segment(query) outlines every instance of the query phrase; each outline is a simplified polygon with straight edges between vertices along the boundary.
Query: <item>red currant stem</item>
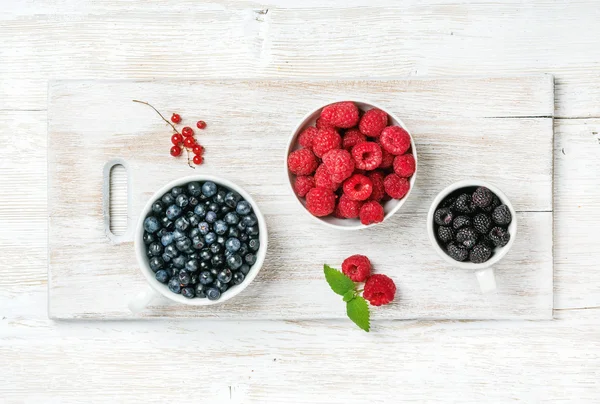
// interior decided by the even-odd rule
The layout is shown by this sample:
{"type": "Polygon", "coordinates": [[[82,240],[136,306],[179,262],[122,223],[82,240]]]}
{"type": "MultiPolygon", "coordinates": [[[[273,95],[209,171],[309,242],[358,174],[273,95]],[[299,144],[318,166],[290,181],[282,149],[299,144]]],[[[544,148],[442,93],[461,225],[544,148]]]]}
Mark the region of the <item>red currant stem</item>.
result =
{"type": "MultiPolygon", "coordinates": [[[[171,126],[176,133],[180,133],[179,132],[173,124],[168,120],[153,106],[147,102],[136,100],[131,100],[134,102],[144,104],[151,107],[165,122],[171,126]]],[[[191,167],[194,168],[196,167],[191,167]]]]}
{"type": "Polygon", "coordinates": [[[194,167],[191,163],[190,156],[190,152],[188,148],[186,147],[185,149],[187,154],[187,158],[188,166],[194,169],[197,167],[194,167]]]}
{"type": "Polygon", "coordinates": [[[363,289],[359,289],[361,290],[356,290],[356,292],[357,294],[362,292],[365,290],[363,289]]]}

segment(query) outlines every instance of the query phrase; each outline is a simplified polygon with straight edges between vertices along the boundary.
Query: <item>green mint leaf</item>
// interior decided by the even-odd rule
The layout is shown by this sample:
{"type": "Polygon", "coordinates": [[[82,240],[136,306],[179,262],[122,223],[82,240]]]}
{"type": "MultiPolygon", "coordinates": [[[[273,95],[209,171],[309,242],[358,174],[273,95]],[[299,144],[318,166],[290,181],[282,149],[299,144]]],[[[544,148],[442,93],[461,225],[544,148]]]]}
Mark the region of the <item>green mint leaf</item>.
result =
{"type": "Polygon", "coordinates": [[[355,288],[355,283],[351,279],[341,272],[325,264],[324,267],[324,271],[325,277],[327,281],[331,288],[335,293],[343,296],[349,291],[353,291],[355,288]]]}
{"type": "Polygon", "coordinates": [[[356,296],[356,292],[353,290],[348,290],[343,296],[343,300],[344,302],[348,302],[355,298],[356,296]]]}
{"type": "Polygon", "coordinates": [[[370,327],[370,314],[368,305],[365,299],[360,296],[356,296],[355,298],[347,302],[347,314],[350,319],[358,326],[365,331],[369,333],[370,327]]]}

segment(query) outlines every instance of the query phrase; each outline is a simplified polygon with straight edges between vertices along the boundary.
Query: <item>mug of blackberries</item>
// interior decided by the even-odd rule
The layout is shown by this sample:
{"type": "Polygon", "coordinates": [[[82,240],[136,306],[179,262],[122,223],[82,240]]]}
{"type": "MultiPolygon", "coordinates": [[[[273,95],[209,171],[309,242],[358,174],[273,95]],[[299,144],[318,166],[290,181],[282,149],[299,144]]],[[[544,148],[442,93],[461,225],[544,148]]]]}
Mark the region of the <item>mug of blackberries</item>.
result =
{"type": "Polygon", "coordinates": [[[455,267],[466,269],[474,269],[482,292],[488,292],[496,289],[494,272],[492,267],[506,255],[512,246],[516,237],[517,229],[516,212],[505,194],[495,186],[484,181],[464,180],[449,186],[438,194],[430,208],[427,220],[428,235],[434,248],[443,259],[455,267]]]}

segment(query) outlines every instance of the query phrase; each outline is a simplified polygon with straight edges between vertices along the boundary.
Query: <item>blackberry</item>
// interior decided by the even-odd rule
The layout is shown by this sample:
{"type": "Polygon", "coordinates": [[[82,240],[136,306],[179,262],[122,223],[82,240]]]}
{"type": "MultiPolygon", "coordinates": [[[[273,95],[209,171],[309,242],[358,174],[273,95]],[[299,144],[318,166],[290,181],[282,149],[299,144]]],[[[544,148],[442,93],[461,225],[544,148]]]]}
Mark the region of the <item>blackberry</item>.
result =
{"type": "Polygon", "coordinates": [[[510,234],[504,229],[500,227],[493,227],[489,233],[489,238],[495,247],[504,247],[510,240],[510,234]]]}
{"type": "Polygon", "coordinates": [[[451,210],[448,208],[439,208],[441,209],[437,209],[434,213],[434,219],[435,223],[441,226],[446,226],[452,223],[453,218],[453,214],[451,210]]]}
{"type": "Polygon", "coordinates": [[[455,202],[457,198],[455,197],[448,197],[442,202],[441,206],[444,208],[451,208],[455,202]]]}
{"type": "Polygon", "coordinates": [[[450,242],[447,246],[447,252],[449,256],[455,260],[459,261],[463,261],[467,259],[468,255],[468,251],[466,248],[459,246],[455,243],[454,242],[450,242]]]}
{"type": "Polygon", "coordinates": [[[463,215],[456,217],[452,223],[454,230],[457,230],[464,227],[470,227],[471,225],[471,218],[467,216],[463,215]]]}
{"type": "Polygon", "coordinates": [[[448,243],[454,239],[454,233],[451,227],[443,226],[439,226],[438,229],[438,239],[444,243],[448,243]]]}
{"type": "Polygon", "coordinates": [[[492,251],[490,247],[484,244],[480,243],[480,244],[475,245],[472,249],[469,254],[469,258],[471,262],[476,263],[481,263],[485,262],[490,258],[492,251]]]}
{"type": "Polygon", "coordinates": [[[493,249],[495,246],[495,244],[491,238],[487,233],[486,235],[482,235],[480,238],[480,243],[484,244],[493,249]]]}
{"type": "Polygon", "coordinates": [[[472,196],[472,201],[473,205],[482,208],[489,206],[492,202],[494,194],[486,187],[478,187],[474,192],[472,196]]]}
{"type": "Polygon", "coordinates": [[[478,236],[475,230],[471,227],[467,227],[459,230],[456,234],[456,242],[460,245],[468,249],[472,248],[477,242],[478,236]]]}
{"type": "Polygon", "coordinates": [[[473,226],[478,233],[483,234],[487,234],[489,231],[492,225],[492,221],[491,217],[487,214],[485,213],[480,213],[476,215],[475,215],[473,219],[473,226]]]}
{"type": "Polygon", "coordinates": [[[474,208],[472,205],[471,196],[465,193],[466,194],[461,194],[456,200],[453,205],[453,209],[461,213],[472,213],[474,212],[474,208]]]}
{"type": "Polygon", "coordinates": [[[505,226],[510,224],[512,220],[512,216],[508,206],[504,205],[501,205],[494,209],[494,210],[492,214],[492,218],[495,223],[499,225],[503,225],[505,226]]]}

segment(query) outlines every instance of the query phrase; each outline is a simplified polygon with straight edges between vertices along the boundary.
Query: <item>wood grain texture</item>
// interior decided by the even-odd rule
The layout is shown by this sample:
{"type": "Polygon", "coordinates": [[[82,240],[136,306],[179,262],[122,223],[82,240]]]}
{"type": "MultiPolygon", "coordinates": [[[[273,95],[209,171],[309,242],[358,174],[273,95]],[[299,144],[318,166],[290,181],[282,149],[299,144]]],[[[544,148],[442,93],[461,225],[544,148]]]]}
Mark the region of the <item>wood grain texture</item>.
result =
{"type": "Polygon", "coordinates": [[[370,246],[363,253],[373,257],[376,268],[396,278],[402,298],[374,316],[383,318],[538,319],[552,317],[552,132],[553,84],[550,76],[523,76],[503,78],[490,78],[380,81],[271,81],[239,80],[186,82],[112,82],[64,81],[51,84],[49,119],[49,237],[50,315],[55,318],[218,317],[274,319],[338,318],[344,316],[343,304],[322,279],[322,263],[340,265],[341,259],[355,252],[358,246],[370,246]],[[195,116],[190,106],[212,118],[208,129],[198,136],[208,152],[201,172],[231,178],[251,192],[267,218],[271,238],[266,263],[255,284],[230,303],[208,308],[174,306],[161,301],[136,317],[126,309],[131,296],[145,284],[137,269],[131,242],[112,246],[106,239],[101,206],[102,167],[112,158],[126,159],[133,188],[129,213],[134,224],[145,201],[163,184],[191,171],[184,162],[167,156],[170,132],[150,108],[130,101],[134,99],[158,100],[164,111],[172,100],[183,116],[195,116]],[[416,190],[401,212],[383,227],[360,232],[343,233],[323,228],[303,213],[291,196],[283,163],[288,139],[296,123],[312,108],[339,99],[359,97],[365,99],[374,99],[404,119],[416,140],[420,167],[416,190]],[[473,274],[446,267],[432,251],[425,230],[425,214],[434,195],[448,183],[463,178],[465,170],[509,190],[509,195],[520,214],[520,232],[510,257],[497,266],[500,294],[489,297],[480,295],[473,274]],[[83,299],[92,280],[95,291],[107,299],[83,299]],[[523,163],[509,166],[499,156],[509,154],[523,163]],[[85,104],[76,121],[71,118],[72,110],[85,104]],[[90,150],[85,161],[76,150],[90,150]],[[65,150],[64,143],[76,146],[65,150]],[[178,105],[184,97],[187,105],[178,105]],[[76,307],[70,302],[82,300],[76,307]]]}

